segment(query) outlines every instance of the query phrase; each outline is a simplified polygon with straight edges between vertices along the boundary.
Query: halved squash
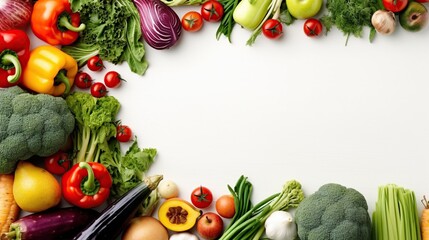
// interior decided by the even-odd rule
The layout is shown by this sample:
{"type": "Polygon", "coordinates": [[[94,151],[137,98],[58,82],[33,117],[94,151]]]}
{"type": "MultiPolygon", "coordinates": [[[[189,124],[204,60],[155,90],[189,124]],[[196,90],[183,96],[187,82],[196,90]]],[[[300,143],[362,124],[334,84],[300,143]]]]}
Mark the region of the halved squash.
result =
{"type": "Polygon", "coordinates": [[[168,229],[172,231],[179,232],[186,231],[190,229],[195,225],[197,220],[201,216],[201,211],[192,206],[189,202],[179,198],[172,198],[164,201],[160,206],[158,212],[158,218],[163,225],[168,229]]]}

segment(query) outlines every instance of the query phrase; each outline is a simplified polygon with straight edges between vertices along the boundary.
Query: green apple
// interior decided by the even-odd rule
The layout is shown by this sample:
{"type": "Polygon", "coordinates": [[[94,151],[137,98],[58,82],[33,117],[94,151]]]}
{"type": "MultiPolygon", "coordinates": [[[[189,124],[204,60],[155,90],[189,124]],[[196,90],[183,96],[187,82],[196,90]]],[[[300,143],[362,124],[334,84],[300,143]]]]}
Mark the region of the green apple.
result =
{"type": "Polygon", "coordinates": [[[400,24],[405,30],[412,31],[418,31],[425,27],[427,25],[429,14],[428,16],[428,11],[424,5],[420,3],[416,2],[410,2],[403,12],[402,11],[399,15],[399,20],[400,24]]]}
{"type": "Polygon", "coordinates": [[[298,19],[305,19],[310,18],[316,15],[320,10],[322,6],[323,2],[323,0],[286,0],[287,9],[292,16],[298,19]]]}

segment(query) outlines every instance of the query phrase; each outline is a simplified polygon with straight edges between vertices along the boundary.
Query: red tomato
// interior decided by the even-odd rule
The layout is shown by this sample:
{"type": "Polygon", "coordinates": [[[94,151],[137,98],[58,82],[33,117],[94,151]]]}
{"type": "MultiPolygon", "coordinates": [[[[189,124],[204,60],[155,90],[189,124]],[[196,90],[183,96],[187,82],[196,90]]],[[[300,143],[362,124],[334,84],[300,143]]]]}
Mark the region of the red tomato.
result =
{"type": "Polygon", "coordinates": [[[53,174],[60,175],[64,174],[67,170],[69,170],[72,164],[68,154],[62,151],[58,151],[58,152],[50,156],[44,158],[44,166],[46,170],[53,174]]]}
{"type": "Polygon", "coordinates": [[[75,81],[74,82],[77,87],[81,89],[85,89],[89,88],[92,84],[92,80],[91,76],[88,73],[84,72],[78,72],[75,77],[75,81]]]}
{"type": "Polygon", "coordinates": [[[404,10],[408,3],[408,0],[382,0],[383,6],[384,6],[386,10],[391,11],[395,13],[399,12],[403,10],[404,10]]]}
{"type": "Polygon", "coordinates": [[[90,70],[95,71],[101,71],[104,67],[104,65],[102,60],[98,55],[90,58],[87,62],[87,66],[90,70]]]}
{"type": "Polygon", "coordinates": [[[109,72],[105,74],[104,78],[104,82],[107,87],[112,88],[118,87],[120,85],[121,81],[125,81],[126,80],[122,79],[119,73],[115,71],[109,71],[109,72]]]}
{"type": "Polygon", "coordinates": [[[307,19],[304,23],[303,28],[305,34],[310,37],[314,37],[319,35],[322,33],[323,29],[323,27],[321,23],[318,19],[310,18],[311,19],[307,19]]]}
{"type": "Polygon", "coordinates": [[[223,195],[217,199],[215,207],[218,214],[223,217],[226,218],[231,218],[234,216],[235,212],[235,206],[234,197],[231,195],[223,195]]]}
{"type": "Polygon", "coordinates": [[[132,132],[131,128],[126,125],[121,125],[121,124],[117,126],[117,128],[116,139],[120,142],[127,142],[131,140],[132,138],[132,132]]]}
{"type": "Polygon", "coordinates": [[[183,16],[181,21],[183,29],[190,32],[195,32],[201,29],[203,25],[203,20],[201,14],[195,11],[192,11],[188,12],[183,16]]]}
{"type": "Polygon", "coordinates": [[[204,20],[211,22],[217,22],[221,20],[223,16],[224,12],[224,9],[222,4],[216,0],[209,0],[205,2],[204,2],[201,7],[201,15],[204,20]]]}
{"type": "Polygon", "coordinates": [[[262,27],[262,32],[267,38],[272,39],[276,39],[280,38],[283,33],[282,26],[281,22],[279,20],[275,19],[269,19],[265,21],[262,27]]]}
{"type": "Polygon", "coordinates": [[[207,188],[203,186],[200,186],[192,191],[191,196],[191,201],[195,207],[200,208],[206,208],[210,206],[213,200],[213,196],[211,191],[207,188]]]}
{"type": "Polygon", "coordinates": [[[97,98],[104,97],[107,93],[108,92],[106,87],[103,83],[99,82],[92,84],[90,91],[91,89],[91,94],[92,96],[97,98]]]}

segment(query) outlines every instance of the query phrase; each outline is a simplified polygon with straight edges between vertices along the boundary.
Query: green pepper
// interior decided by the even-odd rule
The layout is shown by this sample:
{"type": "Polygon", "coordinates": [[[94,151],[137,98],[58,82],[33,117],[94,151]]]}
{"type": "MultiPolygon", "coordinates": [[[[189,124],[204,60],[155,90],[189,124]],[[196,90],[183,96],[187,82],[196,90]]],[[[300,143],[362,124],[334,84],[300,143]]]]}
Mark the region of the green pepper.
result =
{"type": "Polygon", "coordinates": [[[234,21],[243,27],[249,30],[255,30],[262,21],[266,15],[270,6],[271,0],[242,0],[235,9],[233,13],[233,17],[234,21]]]}

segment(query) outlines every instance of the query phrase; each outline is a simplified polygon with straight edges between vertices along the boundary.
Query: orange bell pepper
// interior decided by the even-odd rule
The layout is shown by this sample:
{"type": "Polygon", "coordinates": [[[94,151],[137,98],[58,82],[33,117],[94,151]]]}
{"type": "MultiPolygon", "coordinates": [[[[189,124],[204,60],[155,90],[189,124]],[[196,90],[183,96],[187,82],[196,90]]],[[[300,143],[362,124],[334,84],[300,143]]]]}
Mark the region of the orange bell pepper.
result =
{"type": "Polygon", "coordinates": [[[34,5],[31,20],[31,27],[34,34],[40,39],[52,45],[69,45],[76,41],[79,36],[79,32],[85,30],[85,24],[80,23],[80,14],[72,12],[69,0],[38,0],[34,5]]]}

